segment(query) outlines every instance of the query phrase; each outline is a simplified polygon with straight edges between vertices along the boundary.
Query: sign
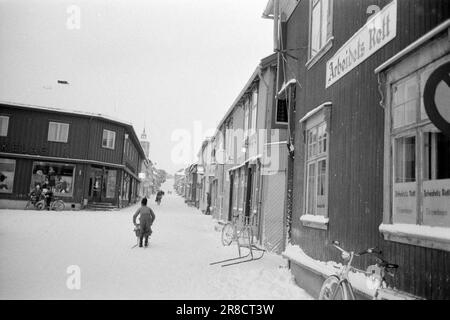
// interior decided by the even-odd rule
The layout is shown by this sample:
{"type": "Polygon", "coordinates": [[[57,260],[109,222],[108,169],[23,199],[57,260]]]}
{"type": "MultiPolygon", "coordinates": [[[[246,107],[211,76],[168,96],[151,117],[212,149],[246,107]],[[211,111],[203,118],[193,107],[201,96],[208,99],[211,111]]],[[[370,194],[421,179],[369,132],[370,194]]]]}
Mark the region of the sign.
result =
{"type": "Polygon", "coordinates": [[[424,91],[424,103],[425,109],[429,118],[438,129],[442,131],[445,135],[450,136],[450,62],[447,62],[439,67],[431,74],[426,83],[424,91]]]}
{"type": "Polygon", "coordinates": [[[326,70],[326,88],[329,87],[388,43],[396,37],[397,21],[397,0],[394,0],[380,11],[371,17],[366,24],[345,43],[327,63],[326,70]]]}
{"type": "Polygon", "coordinates": [[[417,214],[417,200],[416,189],[417,185],[416,182],[409,182],[407,183],[395,183],[393,189],[393,222],[397,223],[416,224],[417,214]]]}
{"type": "Polygon", "coordinates": [[[424,210],[423,221],[425,225],[434,226],[446,227],[450,226],[450,179],[443,179],[441,180],[432,180],[423,182],[423,208],[424,210]]]}

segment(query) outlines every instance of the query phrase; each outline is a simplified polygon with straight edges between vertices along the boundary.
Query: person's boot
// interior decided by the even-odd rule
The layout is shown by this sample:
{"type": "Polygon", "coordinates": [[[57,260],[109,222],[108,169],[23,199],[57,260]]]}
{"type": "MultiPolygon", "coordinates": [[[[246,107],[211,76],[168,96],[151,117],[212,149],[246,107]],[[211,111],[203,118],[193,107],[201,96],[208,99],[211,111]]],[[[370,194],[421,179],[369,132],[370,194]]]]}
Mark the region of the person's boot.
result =
{"type": "Polygon", "coordinates": [[[139,247],[143,247],[143,237],[140,237],[139,247]]]}
{"type": "Polygon", "coordinates": [[[145,245],[144,243],[145,247],[148,247],[148,241],[149,237],[146,237],[145,240],[145,245]]]}

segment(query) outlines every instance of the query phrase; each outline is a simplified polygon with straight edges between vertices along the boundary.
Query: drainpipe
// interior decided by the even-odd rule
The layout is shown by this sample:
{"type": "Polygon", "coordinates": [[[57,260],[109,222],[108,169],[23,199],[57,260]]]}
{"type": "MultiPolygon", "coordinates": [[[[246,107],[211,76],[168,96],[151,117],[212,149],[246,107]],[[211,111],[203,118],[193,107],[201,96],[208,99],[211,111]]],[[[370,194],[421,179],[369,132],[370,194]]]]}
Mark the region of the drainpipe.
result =
{"type": "MultiPolygon", "coordinates": [[[[88,195],[86,198],[86,188],[87,178],[87,174],[88,168],[91,166],[88,164],[86,164],[84,169],[83,180],[82,202],[82,208],[84,208],[85,204],[85,199],[87,203],[88,195]]],[[[92,123],[93,118],[91,117],[90,116],[89,120],[87,145],[85,155],[85,159],[88,160],[89,156],[90,147],[90,143],[91,139],[90,140],[92,123]]]]}

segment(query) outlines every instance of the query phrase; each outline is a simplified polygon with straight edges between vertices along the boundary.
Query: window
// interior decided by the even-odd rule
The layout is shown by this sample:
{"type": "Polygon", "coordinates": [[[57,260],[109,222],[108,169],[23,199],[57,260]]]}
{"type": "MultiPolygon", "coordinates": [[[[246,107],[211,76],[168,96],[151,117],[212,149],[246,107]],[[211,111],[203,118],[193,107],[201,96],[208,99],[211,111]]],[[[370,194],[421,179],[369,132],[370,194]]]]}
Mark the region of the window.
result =
{"type": "Polygon", "coordinates": [[[310,19],[310,46],[309,57],[312,58],[318,54],[326,45],[332,37],[332,0],[311,0],[310,19]]]}
{"type": "Polygon", "coordinates": [[[9,117],[7,116],[0,116],[0,136],[6,136],[8,135],[9,117]]]}
{"type": "Polygon", "coordinates": [[[48,137],[48,141],[57,142],[62,142],[67,143],[68,139],[69,129],[69,124],[65,123],[53,122],[49,121],[48,137]]]}
{"type": "Polygon", "coordinates": [[[106,198],[114,198],[116,193],[116,186],[117,178],[116,180],[117,174],[117,170],[110,170],[112,169],[106,171],[107,175],[106,180],[107,180],[106,187],[106,198]]]}
{"type": "Polygon", "coordinates": [[[14,180],[16,161],[11,159],[0,158],[0,193],[12,193],[13,191],[14,180]]]}
{"type": "Polygon", "coordinates": [[[252,98],[251,117],[251,123],[250,127],[251,131],[250,134],[252,135],[256,132],[257,122],[257,113],[258,97],[258,93],[256,89],[253,91],[252,98]]]}
{"type": "Polygon", "coordinates": [[[115,139],[116,133],[113,131],[108,130],[104,129],[103,131],[102,146],[109,149],[114,149],[115,147],[115,139]]]}
{"type": "MultiPolygon", "coordinates": [[[[390,104],[386,109],[386,115],[390,120],[390,127],[385,138],[386,147],[391,150],[392,155],[386,159],[385,165],[390,167],[391,176],[385,185],[390,187],[384,208],[390,208],[384,220],[384,225],[380,228],[388,239],[408,243],[425,246],[440,246],[448,248],[437,240],[429,240],[431,233],[422,230],[428,227],[450,228],[450,137],[445,135],[429,120],[423,107],[423,95],[424,87],[430,74],[441,63],[437,62],[414,72],[401,80],[396,81],[394,77],[388,85],[390,89],[390,104]],[[403,228],[404,224],[409,226],[405,232],[415,230],[415,236],[401,237],[393,233],[392,228],[403,228]],[[417,237],[425,240],[417,242],[417,237]]],[[[443,95],[448,97],[450,90],[446,87],[447,93],[437,92],[434,100],[438,101],[443,95]]],[[[395,67],[392,72],[396,72],[395,67]]]]}
{"type": "Polygon", "coordinates": [[[327,182],[327,138],[326,123],[322,122],[307,129],[306,136],[307,136],[306,147],[307,156],[306,165],[306,214],[311,215],[327,216],[327,190],[326,186],[327,182]]]}
{"type": "Polygon", "coordinates": [[[73,194],[74,183],[75,165],[69,164],[54,163],[40,162],[34,162],[32,171],[31,184],[30,188],[32,189],[38,184],[43,188],[45,187],[51,190],[55,195],[62,196],[72,196],[73,194]]]}
{"type": "Polygon", "coordinates": [[[249,131],[249,123],[250,111],[250,107],[247,101],[244,106],[244,138],[248,137],[249,131]]]}
{"type": "Polygon", "coordinates": [[[277,104],[276,121],[278,123],[286,123],[288,122],[288,118],[287,101],[284,99],[279,99],[281,100],[277,100],[277,104]]]}

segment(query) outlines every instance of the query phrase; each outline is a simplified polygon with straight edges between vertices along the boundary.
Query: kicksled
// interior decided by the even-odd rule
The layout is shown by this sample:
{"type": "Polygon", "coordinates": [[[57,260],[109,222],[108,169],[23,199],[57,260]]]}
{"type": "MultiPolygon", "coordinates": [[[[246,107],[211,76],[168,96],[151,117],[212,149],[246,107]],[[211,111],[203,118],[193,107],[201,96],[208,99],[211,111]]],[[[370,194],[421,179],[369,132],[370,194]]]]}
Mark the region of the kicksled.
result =
{"type": "Polygon", "coordinates": [[[215,265],[221,265],[221,267],[225,267],[260,260],[264,256],[265,250],[261,248],[254,244],[253,239],[254,238],[250,228],[248,228],[246,232],[241,232],[241,235],[236,237],[235,241],[237,245],[238,253],[237,257],[216,261],[209,264],[210,266],[215,265]],[[243,251],[247,251],[247,253],[243,255],[243,251]]]}
{"type": "MultiPolygon", "coordinates": [[[[136,238],[136,244],[131,247],[131,249],[138,247],[140,243],[140,224],[137,224],[133,230],[135,234],[136,238]]],[[[150,234],[149,237],[151,234],[150,232],[150,234]]]]}

